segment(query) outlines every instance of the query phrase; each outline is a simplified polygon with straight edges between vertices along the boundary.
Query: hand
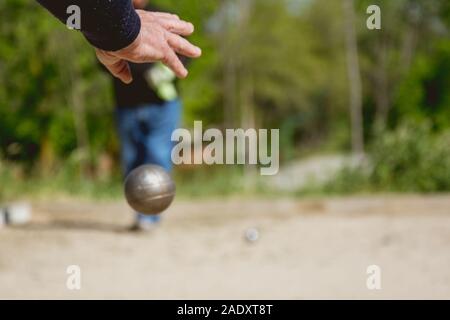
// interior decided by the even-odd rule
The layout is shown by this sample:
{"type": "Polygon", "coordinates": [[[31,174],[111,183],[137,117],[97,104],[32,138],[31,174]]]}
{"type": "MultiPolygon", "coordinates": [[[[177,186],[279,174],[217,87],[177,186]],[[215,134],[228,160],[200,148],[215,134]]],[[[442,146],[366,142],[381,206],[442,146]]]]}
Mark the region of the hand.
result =
{"type": "Polygon", "coordinates": [[[107,51],[96,49],[96,53],[99,60],[112,74],[123,82],[127,84],[132,82],[132,77],[128,62],[140,63],[144,63],[160,61],[166,65],[180,78],[185,78],[188,72],[178,57],[176,53],[192,58],[196,58],[201,56],[201,49],[193,45],[181,36],[190,36],[194,30],[194,26],[190,23],[180,20],[178,16],[166,13],[151,12],[140,10],[136,10],[141,20],[141,29],[139,34],[135,41],[126,48],[116,51],[107,51]]]}

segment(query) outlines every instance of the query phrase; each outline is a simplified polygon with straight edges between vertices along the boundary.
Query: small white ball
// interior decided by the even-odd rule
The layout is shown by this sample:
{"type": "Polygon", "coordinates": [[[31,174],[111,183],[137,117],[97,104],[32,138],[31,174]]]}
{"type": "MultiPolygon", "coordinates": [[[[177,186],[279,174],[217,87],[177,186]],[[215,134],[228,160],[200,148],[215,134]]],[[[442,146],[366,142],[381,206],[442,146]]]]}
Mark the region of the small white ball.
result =
{"type": "Polygon", "coordinates": [[[250,228],[246,230],[245,235],[245,239],[250,242],[256,242],[259,238],[259,231],[257,229],[253,228],[250,228]]]}

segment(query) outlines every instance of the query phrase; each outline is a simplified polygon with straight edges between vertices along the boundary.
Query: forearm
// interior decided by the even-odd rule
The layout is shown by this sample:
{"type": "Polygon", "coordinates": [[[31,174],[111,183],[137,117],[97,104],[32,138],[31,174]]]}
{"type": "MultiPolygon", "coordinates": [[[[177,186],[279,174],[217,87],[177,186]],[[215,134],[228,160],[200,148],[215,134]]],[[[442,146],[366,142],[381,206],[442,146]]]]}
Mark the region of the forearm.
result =
{"type": "Polygon", "coordinates": [[[81,31],[89,42],[94,46],[100,49],[108,51],[115,51],[126,47],[134,41],[139,33],[141,25],[139,17],[135,11],[130,0],[36,0],[61,21],[65,23],[69,15],[66,11],[69,6],[76,5],[80,7],[81,13],[81,31]]]}

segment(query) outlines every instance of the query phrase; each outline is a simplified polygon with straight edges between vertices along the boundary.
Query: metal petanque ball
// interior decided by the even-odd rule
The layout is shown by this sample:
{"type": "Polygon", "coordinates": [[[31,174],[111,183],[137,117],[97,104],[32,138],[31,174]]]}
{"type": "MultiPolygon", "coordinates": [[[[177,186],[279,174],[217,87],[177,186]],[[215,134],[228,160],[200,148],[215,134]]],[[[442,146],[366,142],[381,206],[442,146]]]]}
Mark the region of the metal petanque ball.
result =
{"type": "Polygon", "coordinates": [[[125,180],[125,196],[129,205],[137,212],[148,215],[155,215],[159,214],[168,208],[172,202],[175,196],[175,184],[171,177],[162,167],[155,165],[144,165],[132,170],[125,180]]]}

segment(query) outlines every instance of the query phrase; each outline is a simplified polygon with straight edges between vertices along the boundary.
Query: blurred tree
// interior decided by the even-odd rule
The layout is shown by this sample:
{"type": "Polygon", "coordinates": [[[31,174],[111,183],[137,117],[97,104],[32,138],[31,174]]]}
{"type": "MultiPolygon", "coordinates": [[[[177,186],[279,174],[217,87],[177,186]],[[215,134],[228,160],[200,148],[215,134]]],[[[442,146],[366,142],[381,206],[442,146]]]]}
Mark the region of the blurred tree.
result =
{"type": "MultiPolygon", "coordinates": [[[[184,121],[187,126],[200,119],[208,126],[281,128],[282,158],[288,161],[310,150],[361,150],[364,140],[369,145],[374,139],[375,127],[388,129],[398,127],[408,118],[418,123],[430,119],[433,130],[442,131],[450,126],[450,62],[450,0],[353,0],[354,8],[349,0],[227,0],[215,1],[193,0],[152,0],[158,5],[195,23],[196,31],[191,40],[203,48],[203,57],[190,63],[190,77],[180,82],[184,103],[184,121]],[[366,9],[369,4],[378,4],[382,11],[382,30],[371,31],[366,28],[366,9]],[[352,92],[353,127],[349,111],[349,92],[352,92]],[[348,81],[349,72],[357,80],[348,81]],[[361,72],[361,86],[357,83],[361,72]],[[349,19],[354,13],[354,23],[349,19]]],[[[100,72],[92,49],[79,33],[68,30],[32,1],[24,0],[1,0],[0,8],[0,156],[37,173],[53,173],[67,163],[74,164],[74,173],[93,174],[100,154],[117,155],[118,146],[115,138],[111,84],[108,76],[100,72]]]]}
{"type": "Polygon", "coordinates": [[[91,48],[78,32],[69,31],[35,3],[24,0],[7,0],[0,3],[0,10],[4,13],[0,22],[0,32],[2,36],[0,44],[0,115],[2,122],[0,129],[0,148],[4,156],[12,160],[23,160],[30,166],[40,159],[40,164],[51,169],[55,163],[50,162],[67,156],[81,148],[88,154],[90,146],[96,147],[108,145],[109,138],[97,133],[107,126],[111,129],[112,117],[105,117],[105,113],[110,111],[111,103],[110,94],[105,77],[97,72],[96,61],[91,48]],[[96,126],[87,126],[91,118],[95,118],[96,126]],[[10,148],[17,145],[19,148],[10,148]]]}
{"type": "MultiPolygon", "coordinates": [[[[382,31],[372,31],[363,27],[359,29],[359,39],[361,54],[363,74],[365,80],[366,101],[373,101],[375,106],[374,122],[379,129],[383,129],[387,124],[392,107],[396,104],[397,91],[403,80],[407,78],[415,59],[423,53],[430,54],[434,49],[432,44],[436,43],[439,39],[448,38],[449,26],[449,2],[444,0],[399,0],[395,1],[383,0],[357,0],[357,10],[363,12],[371,4],[376,4],[380,6],[382,11],[382,31]]],[[[364,22],[360,20],[359,24],[363,26],[364,22]]]]}
{"type": "Polygon", "coordinates": [[[347,62],[349,86],[350,90],[349,99],[350,112],[351,116],[352,136],[352,151],[356,154],[362,154],[364,151],[363,117],[362,108],[362,90],[361,77],[359,63],[359,56],[357,38],[355,27],[355,15],[354,0],[344,0],[343,5],[346,23],[345,26],[346,48],[347,52],[347,62]]]}

